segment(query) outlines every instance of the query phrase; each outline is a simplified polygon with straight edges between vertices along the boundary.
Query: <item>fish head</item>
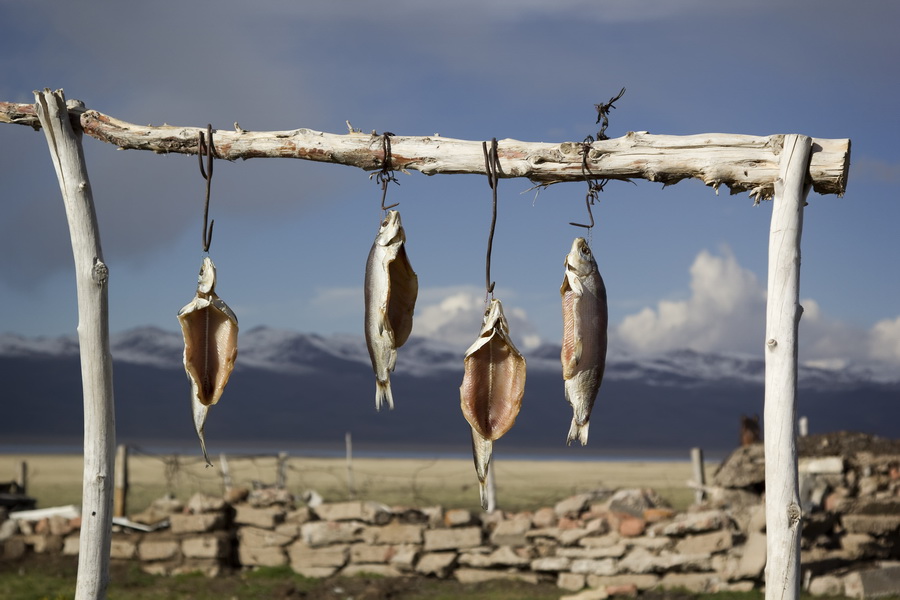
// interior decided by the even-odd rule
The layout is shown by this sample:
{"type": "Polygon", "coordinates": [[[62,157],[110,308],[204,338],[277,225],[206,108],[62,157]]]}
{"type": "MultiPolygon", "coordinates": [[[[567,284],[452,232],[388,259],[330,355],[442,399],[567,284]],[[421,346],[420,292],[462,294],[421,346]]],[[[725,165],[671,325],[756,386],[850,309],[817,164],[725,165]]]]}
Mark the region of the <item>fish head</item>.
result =
{"type": "Polygon", "coordinates": [[[573,242],[570,252],[567,254],[565,262],[567,271],[573,272],[576,276],[586,276],[598,269],[593,254],[584,238],[578,237],[573,242]]]}
{"type": "Polygon", "coordinates": [[[216,280],[216,274],[215,265],[207,255],[203,260],[198,277],[198,293],[209,294],[214,291],[216,280]]]}
{"type": "Polygon", "coordinates": [[[390,210],[382,221],[379,231],[376,237],[376,243],[383,246],[387,246],[399,242],[405,242],[405,233],[402,226],[399,212],[395,210],[390,210]]]}
{"type": "Polygon", "coordinates": [[[507,336],[509,335],[509,327],[503,311],[502,305],[499,299],[492,299],[484,314],[482,329],[482,336],[490,333],[496,330],[500,331],[507,336]]]}

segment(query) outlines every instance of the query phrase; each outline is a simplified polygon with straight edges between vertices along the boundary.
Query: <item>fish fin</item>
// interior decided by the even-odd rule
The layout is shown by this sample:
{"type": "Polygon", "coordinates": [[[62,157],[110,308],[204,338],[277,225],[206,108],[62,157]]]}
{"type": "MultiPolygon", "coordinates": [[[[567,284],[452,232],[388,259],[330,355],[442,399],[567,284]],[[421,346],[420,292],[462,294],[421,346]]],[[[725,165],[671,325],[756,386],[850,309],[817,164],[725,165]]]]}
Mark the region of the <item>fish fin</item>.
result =
{"type": "Polygon", "coordinates": [[[579,440],[582,446],[587,445],[589,430],[589,422],[587,421],[579,425],[575,417],[573,417],[567,439],[567,445],[571,445],[574,440],[579,440]]]}
{"type": "Polygon", "coordinates": [[[207,467],[212,466],[210,459],[209,459],[205,443],[205,434],[204,436],[205,423],[208,413],[209,407],[204,405],[197,400],[195,395],[192,402],[193,414],[196,432],[200,441],[201,448],[207,467]]]}
{"type": "Polygon", "coordinates": [[[383,382],[376,379],[376,391],[375,400],[376,410],[380,411],[385,401],[387,404],[389,409],[393,411],[394,407],[391,388],[389,379],[383,382]]]}

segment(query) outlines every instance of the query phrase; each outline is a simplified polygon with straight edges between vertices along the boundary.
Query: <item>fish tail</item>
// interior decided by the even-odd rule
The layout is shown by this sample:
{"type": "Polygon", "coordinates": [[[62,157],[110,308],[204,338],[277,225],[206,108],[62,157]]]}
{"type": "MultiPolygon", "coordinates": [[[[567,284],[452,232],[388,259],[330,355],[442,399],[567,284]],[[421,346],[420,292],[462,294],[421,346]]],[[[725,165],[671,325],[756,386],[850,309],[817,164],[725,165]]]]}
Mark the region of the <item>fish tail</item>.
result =
{"type": "Polygon", "coordinates": [[[571,445],[574,440],[578,439],[583,447],[587,444],[589,431],[589,422],[587,421],[581,424],[578,423],[577,419],[573,417],[567,439],[567,445],[571,445]]]}
{"type": "Polygon", "coordinates": [[[193,413],[196,431],[200,442],[201,448],[207,467],[213,466],[209,458],[205,443],[205,434],[204,436],[205,423],[209,408],[198,401],[194,401],[194,409],[193,413]]]}
{"type": "Polygon", "coordinates": [[[479,480],[480,488],[480,500],[482,508],[485,512],[489,510],[489,500],[487,488],[486,480],[479,480]]]}
{"type": "Polygon", "coordinates": [[[376,387],[375,402],[376,410],[380,411],[384,403],[386,402],[389,409],[393,411],[394,407],[391,388],[389,378],[384,381],[376,380],[376,387]]]}

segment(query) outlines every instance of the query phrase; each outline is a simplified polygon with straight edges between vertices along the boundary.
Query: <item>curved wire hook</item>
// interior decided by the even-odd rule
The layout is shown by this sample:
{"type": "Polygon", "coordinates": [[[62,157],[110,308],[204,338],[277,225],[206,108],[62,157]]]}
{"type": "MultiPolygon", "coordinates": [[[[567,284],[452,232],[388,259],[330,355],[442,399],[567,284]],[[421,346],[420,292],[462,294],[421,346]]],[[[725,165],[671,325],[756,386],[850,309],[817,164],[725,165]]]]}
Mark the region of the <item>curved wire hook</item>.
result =
{"type": "Polygon", "coordinates": [[[204,141],[203,131],[199,132],[198,151],[198,159],[201,174],[206,182],[206,187],[204,211],[204,217],[202,237],[202,243],[204,252],[208,252],[211,244],[214,222],[209,220],[209,208],[211,181],[213,173],[214,151],[212,138],[213,137],[211,124],[208,124],[206,141],[204,141]],[[206,167],[204,170],[204,155],[206,158],[206,167]]]}
{"type": "Polygon", "coordinates": [[[385,207],[385,201],[387,193],[388,185],[391,181],[399,185],[399,181],[393,176],[391,145],[390,137],[394,135],[392,132],[384,132],[382,136],[382,148],[384,157],[381,170],[376,176],[376,181],[381,184],[382,190],[381,209],[386,211],[399,205],[399,203],[394,203],[385,207]]]}
{"type": "Polygon", "coordinates": [[[497,214],[497,188],[499,180],[500,166],[497,150],[498,150],[497,138],[492,138],[490,150],[488,148],[487,141],[482,143],[485,162],[485,170],[488,177],[488,183],[492,191],[492,217],[488,240],[486,259],[486,294],[492,294],[496,283],[491,281],[490,270],[491,272],[491,265],[492,243],[496,224],[497,214]]]}
{"type": "Polygon", "coordinates": [[[582,173],[586,178],[588,189],[587,193],[585,197],[585,202],[589,217],[590,223],[586,224],[571,222],[569,224],[575,226],[590,229],[594,227],[595,221],[592,212],[592,206],[599,196],[608,180],[598,180],[591,177],[593,174],[588,163],[588,159],[591,145],[595,140],[592,136],[588,136],[582,143],[582,173]]]}

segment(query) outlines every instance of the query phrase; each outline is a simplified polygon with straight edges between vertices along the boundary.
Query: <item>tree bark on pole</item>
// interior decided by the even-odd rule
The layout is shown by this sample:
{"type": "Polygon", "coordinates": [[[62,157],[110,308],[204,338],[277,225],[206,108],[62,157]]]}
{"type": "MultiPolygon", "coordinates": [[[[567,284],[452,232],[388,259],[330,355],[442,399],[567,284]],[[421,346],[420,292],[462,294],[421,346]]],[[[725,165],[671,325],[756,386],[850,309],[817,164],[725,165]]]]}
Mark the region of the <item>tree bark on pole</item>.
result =
{"type": "Polygon", "coordinates": [[[64,201],[74,256],[78,306],[78,333],[80,349],[84,410],[84,462],[82,514],[76,596],[76,600],[97,600],[105,598],[109,579],[109,567],[115,446],[115,428],[111,356],[109,351],[107,269],[103,261],[97,222],[90,184],[81,144],[81,132],[73,129],[62,90],[35,92],[35,111],[44,130],[64,201]]]}
{"type": "Polygon", "coordinates": [[[764,451],[765,455],[767,555],[766,574],[766,600],[798,600],[800,590],[800,545],[801,513],[798,488],[796,406],[798,349],[797,336],[802,308],[799,303],[800,248],[803,210],[810,187],[808,176],[812,140],[807,136],[787,135],[784,141],[779,176],[775,183],[775,194],[769,241],[765,357],[764,451]]]}

